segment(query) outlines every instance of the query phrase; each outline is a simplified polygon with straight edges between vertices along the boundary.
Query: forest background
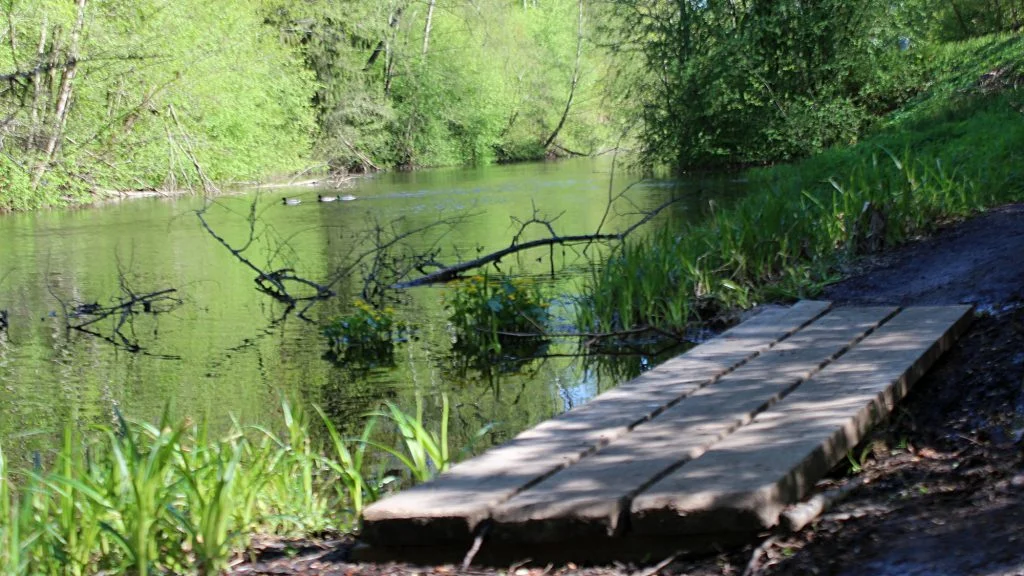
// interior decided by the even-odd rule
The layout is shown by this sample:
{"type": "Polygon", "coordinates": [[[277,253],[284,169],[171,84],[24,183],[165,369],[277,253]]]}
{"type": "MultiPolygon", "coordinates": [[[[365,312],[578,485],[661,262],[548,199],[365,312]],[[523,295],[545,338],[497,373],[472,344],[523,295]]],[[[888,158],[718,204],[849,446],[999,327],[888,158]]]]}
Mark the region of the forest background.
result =
{"type": "Polygon", "coordinates": [[[810,155],[833,145],[853,143],[885,116],[926,87],[935,65],[927,48],[938,43],[1020,28],[1024,0],[680,0],[222,0],[2,0],[0,8],[0,211],[85,202],[112,190],[175,190],[246,184],[284,175],[363,172],[600,154],[618,146],[634,150],[637,167],[677,171],[716,170],[773,163],[810,155]]]}

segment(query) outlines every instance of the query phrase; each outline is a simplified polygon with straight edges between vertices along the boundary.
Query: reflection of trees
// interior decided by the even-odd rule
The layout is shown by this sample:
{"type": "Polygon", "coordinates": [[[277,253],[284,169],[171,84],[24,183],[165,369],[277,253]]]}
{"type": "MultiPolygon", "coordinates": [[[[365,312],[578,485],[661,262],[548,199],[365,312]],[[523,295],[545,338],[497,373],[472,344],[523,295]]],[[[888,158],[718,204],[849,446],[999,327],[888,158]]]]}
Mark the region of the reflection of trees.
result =
{"type": "Polygon", "coordinates": [[[672,342],[668,344],[658,343],[634,344],[627,349],[611,353],[607,351],[582,355],[582,369],[586,372],[592,373],[602,391],[618,383],[635,378],[650,369],[692,347],[692,343],[672,342]]]}

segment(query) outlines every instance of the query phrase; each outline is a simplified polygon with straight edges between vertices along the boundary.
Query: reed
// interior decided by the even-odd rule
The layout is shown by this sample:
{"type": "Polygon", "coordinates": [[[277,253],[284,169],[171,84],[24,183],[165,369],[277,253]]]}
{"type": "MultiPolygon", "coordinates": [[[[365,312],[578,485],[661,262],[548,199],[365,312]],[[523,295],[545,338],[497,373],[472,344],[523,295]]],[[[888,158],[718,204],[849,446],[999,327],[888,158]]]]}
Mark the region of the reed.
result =
{"type": "Polygon", "coordinates": [[[80,437],[71,424],[66,427],[51,468],[13,472],[0,449],[0,575],[129,573],[221,574],[257,533],[299,536],[355,527],[363,507],[380,496],[386,479],[367,470],[392,464],[395,457],[418,482],[448,467],[448,404],[445,398],[439,434],[427,430],[421,402],[415,414],[407,414],[392,403],[368,419],[359,438],[342,438],[324,411],[315,408],[327,430],[326,442],[318,442],[311,432],[313,425],[296,403],[282,401],[282,435],[262,427],[246,427],[236,422],[224,436],[213,439],[204,425],[172,420],[167,410],[156,424],[120,419],[116,426],[96,429],[80,437]],[[385,442],[398,434],[398,445],[385,442]]]}
{"type": "Polygon", "coordinates": [[[914,158],[907,152],[901,157],[882,149],[870,162],[859,167],[843,182],[832,179],[816,190],[787,191],[775,188],[750,195],[728,209],[715,209],[707,221],[676,231],[663,228],[644,239],[629,243],[594,271],[584,287],[576,321],[583,331],[605,333],[652,326],[682,335],[691,324],[706,320],[723,309],[746,308],[768,299],[791,299],[812,296],[840,276],[841,267],[852,257],[881,250],[932,230],[938,223],[962,217],[1008,197],[980,187],[956,170],[947,170],[940,160],[914,158]]]}

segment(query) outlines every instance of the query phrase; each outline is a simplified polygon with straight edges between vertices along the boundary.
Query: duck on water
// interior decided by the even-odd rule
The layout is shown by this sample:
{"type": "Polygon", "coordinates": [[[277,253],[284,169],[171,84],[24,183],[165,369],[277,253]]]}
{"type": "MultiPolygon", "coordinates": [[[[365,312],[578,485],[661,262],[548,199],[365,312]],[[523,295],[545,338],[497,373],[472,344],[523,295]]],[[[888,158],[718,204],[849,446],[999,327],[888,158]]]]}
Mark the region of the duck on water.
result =
{"type": "MultiPolygon", "coordinates": [[[[336,196],[328,196],[318,195],[317,200],[321,202],[348,201],[356,200],[356,197],[352,195],[336,196]]],[[[282,199],[282,204],[292,206],[301,204],[302,200],[298,198],[290,198],[286,197],[282,199]]]]}
{"type": "Polygon", "coordinates": [[[323,202],[346,201],[351,201],[356,199],[356,197],[352,195],[330,196],[324,196],[318,194],[318,201],[323,202]]]}

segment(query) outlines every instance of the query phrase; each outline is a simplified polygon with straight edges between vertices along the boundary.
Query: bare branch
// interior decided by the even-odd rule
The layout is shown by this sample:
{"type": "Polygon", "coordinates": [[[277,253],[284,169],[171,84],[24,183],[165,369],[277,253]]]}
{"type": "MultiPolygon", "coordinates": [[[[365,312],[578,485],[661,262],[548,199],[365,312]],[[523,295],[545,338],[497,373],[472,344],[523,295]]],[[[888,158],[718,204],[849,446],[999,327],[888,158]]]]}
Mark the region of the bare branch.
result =
{"type": "Polygon", "coordinates": [[[510,246],[475,259],[451,266],[434,272],[415,279],[394,284],[392,288],[399,289],[445,282],[458,278],[464,272],[498,262],[506,256],[523,251],[543,246],[566,245],[599,242],[620,242],[635,230],[648,222],[679,199],[671,199],[645,214],[640,220],[619,233],[558,236],[551,227],[552,236],[523,243],[513,242],[510,246]]]}
{"type": "Polygon", "coordinates": [[[263,270],[243,254],[251,245],[256,235],[256,227],[258,220],[255,208],[257,200],[253,200],[248,217],[249,229],[249,235],[246,243],[240,248],[235,248],[224,238],[216,233],[206,220],[206,212],[211,204],[207,203],[203,208],[195,211],[202,227],[216,240],[223,246],[239,261],[256,273],[255,282],[260,291],[292,307],[300,301],[312,301],[325,299],[336,295],[331,288],[331,284],[323,285],[295,274],[295,270],[290,268],[282,268],[275,270],[263,270]],[[287,283],[295,283],[315,289],[315,294],[304,296],[293,295],[288,289],[287,283]]]}

